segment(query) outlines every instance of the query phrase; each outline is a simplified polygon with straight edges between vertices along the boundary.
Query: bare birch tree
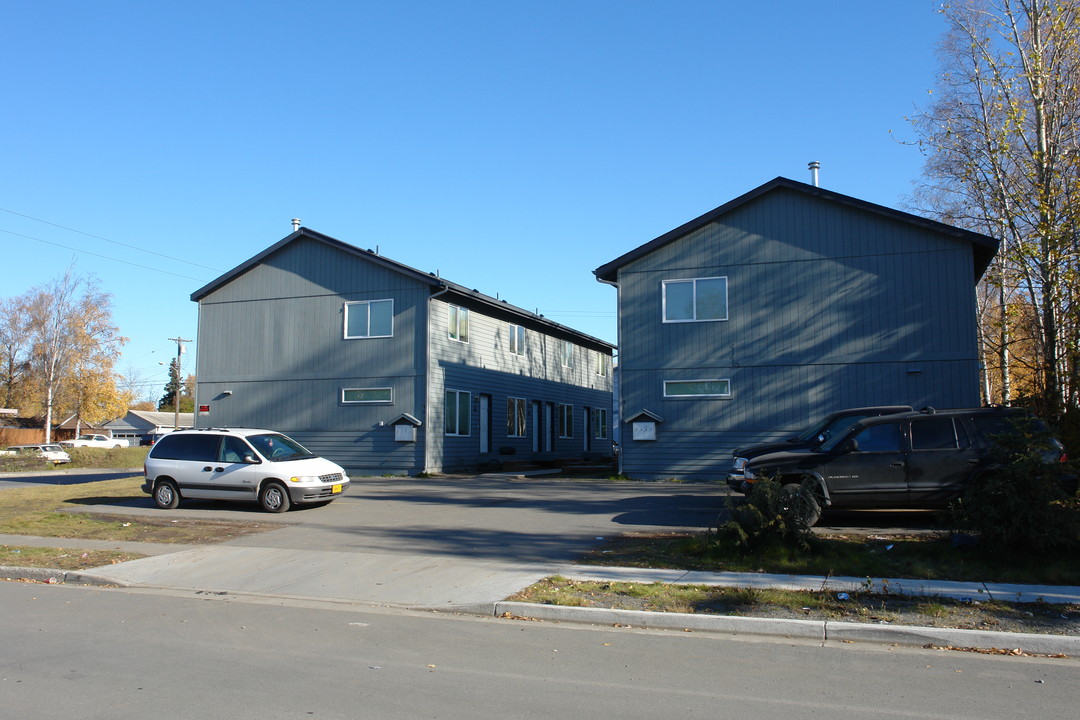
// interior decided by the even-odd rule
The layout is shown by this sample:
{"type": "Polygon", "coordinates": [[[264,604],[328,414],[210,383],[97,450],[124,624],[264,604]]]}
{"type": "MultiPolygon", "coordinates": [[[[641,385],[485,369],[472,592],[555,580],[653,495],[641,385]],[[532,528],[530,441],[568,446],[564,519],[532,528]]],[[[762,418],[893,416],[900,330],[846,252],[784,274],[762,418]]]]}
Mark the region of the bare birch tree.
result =
{"type": "Polygon", "coordinates": [[[1009,402],[1011,385],[1029,385],[1041,412],[1057,422],[1064,411],[1077,409],[1080,338],[1077,318],[1080,281],[1078,222],[1080,215],[1080,0],[959,0],[941,8],[950,26],[941,46],[942,71],[938,91],[930,105],[911,120],[927,159],[917,205],[940,219],[1000,238],[999,257],[983,279],[981,336],[989,365],[996,366],[996,396],[986,399],[1009,402]],[[1023,378],[1027,366],[1033,377],[1023,378]]]}

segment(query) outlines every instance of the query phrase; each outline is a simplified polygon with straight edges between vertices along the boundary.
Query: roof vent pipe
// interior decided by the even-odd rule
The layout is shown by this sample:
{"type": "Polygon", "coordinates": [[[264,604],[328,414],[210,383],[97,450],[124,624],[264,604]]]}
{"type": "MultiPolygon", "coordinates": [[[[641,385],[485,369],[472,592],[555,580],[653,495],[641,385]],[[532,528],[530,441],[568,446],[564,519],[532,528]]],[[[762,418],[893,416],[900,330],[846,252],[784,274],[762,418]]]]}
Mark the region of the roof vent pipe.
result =
{"type": "Polygon", "coordinates": [[[816,161],[812,161],[808,163],[808,167],[810,171],[811,179],[811,184],[815,187],[819,187],[819,181],[818,172],[820,168],[820,162],[816,161]]]}
{"type": "Polygon", "coordinates": [[[293,218],[291,221],[293,230],[295,233],[299,228],[301,224],[301,219],[297,218],[293,218]]]}

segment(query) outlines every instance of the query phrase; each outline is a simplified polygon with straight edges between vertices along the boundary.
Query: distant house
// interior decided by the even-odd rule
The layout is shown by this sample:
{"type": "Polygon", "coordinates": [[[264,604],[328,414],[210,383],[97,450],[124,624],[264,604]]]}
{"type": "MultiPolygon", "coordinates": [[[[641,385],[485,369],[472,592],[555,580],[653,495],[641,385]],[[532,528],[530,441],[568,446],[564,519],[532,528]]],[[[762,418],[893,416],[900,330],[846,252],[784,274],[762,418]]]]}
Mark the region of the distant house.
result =
{"type": "MultiPolygon", "coordinates": [[[[174,412],[139,411],[131,410],[123,417],[103,424],[102,429],[110,433],[113,438],[120,439],[132,446],[138,446],[145,435],[157,431],[170,431],[176,429],[176,416],[174,412]]],[[[194,413],[179,413],[179,428],[188,428],[193,427],[194,413]]]]}
{"type": "Polygon", "coordinates": [[[787,438],[829,412],[842,408],[880,404],[947,407],[975,406],[980,398],[974,286],[993,257],[998,243],[991,238],[785,178],[777,178],[595,269],[597,279],[618,288],[620,361],[621,470],[631,477],[721,478],[730,465],[731,451],[740,445],[787,438]]]}
{"type": "Polygon", "coordinates": [[[198,305],[197,425],[263,427],[285,432],[310,448],[353,471],[396,474],[499,468],[505,463],[611,457],[612,345],[502,301],[316,232],[301,228],[191,295],[198,305]]]}

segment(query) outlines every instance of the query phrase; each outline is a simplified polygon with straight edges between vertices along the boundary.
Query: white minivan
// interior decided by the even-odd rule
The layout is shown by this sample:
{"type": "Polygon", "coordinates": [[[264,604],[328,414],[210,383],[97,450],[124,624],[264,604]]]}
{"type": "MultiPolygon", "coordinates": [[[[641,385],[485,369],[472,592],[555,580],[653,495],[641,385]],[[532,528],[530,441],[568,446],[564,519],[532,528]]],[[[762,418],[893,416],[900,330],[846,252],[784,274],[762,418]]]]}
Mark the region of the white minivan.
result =
{"type": "Polygon", "coordinates": [[[174,509],[181,499],[217,499],[255,501],[268,512],[284,512],[294,504],[326,503],[343,494],[350,482],[343,468],[328,460],[314,455],[296,441],[282,434],[267,430],[251,429],[209,428],[175,431],[163,436],[151,449],[145,462],[143,491],[151,495],[160,509],[174,509]]]}

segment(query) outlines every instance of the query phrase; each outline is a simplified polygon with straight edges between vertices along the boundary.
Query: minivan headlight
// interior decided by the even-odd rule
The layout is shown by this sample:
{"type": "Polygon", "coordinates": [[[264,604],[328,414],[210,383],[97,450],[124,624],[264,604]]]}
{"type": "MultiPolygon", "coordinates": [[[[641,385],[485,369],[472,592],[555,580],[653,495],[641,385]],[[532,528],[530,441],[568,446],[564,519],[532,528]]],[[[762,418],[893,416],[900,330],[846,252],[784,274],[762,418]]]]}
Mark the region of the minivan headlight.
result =
{"type": "Polygon", "coordinates": [[[318,476],[294,476],[290,478],[290,482],[297,483],[309,483],[318,481],[318,476]]]}

